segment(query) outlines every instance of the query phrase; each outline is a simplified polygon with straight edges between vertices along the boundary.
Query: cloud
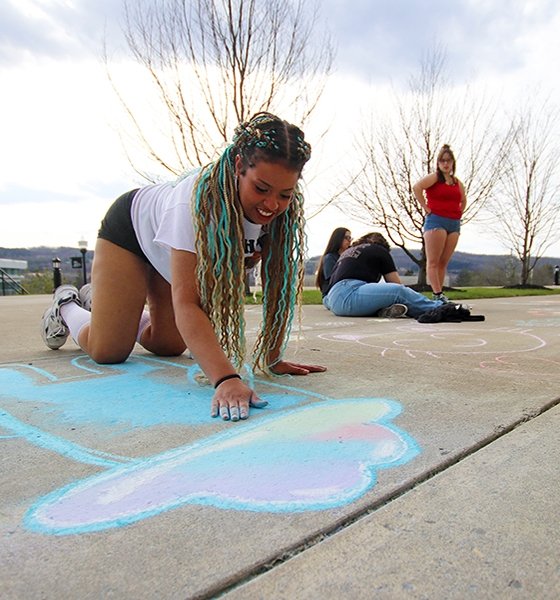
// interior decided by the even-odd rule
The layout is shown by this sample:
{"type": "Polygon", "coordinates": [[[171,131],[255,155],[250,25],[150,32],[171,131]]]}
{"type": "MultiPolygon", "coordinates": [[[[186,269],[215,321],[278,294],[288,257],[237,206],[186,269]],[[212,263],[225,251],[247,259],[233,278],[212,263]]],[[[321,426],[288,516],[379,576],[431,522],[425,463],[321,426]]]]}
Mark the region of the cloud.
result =
{"type": "Polygon", "coordinates": [[[437,45],[444,47],[448,53],[450,68],[460,78],[469,77],[481,69],[489,69],[497,74],[521,67],[525,61],[526,45],[523,41],[529,33],[544,25],[559,11],[553,2],[511,2],[507,0],[459,0],[450,5],[437,0],[430,0],[420,3],[412,3],[407,0],[356,0],[350,5],[334,0],[323,0],[322,6],[338,45],[338,68],[344,72],[352,72],[374,83],[388,79],[399,80],[417,70],[423,55],[437,45]]]}
{"type": "MultiPolygon", "coordinates": [[[[75,198],[86,207],[88,197],[96,207],[139,183],[123,152],[120,135],[126,140],[126,150],[137,160],[143,152],[129,141],[130,126],[108,81],[99,57],[105,37],[115,73],[123,91],[129,92],[140,114],[148,116],[142,125],[158,140],[167,138],[162,118],[157,118],[137,64],[121,59],[123,8],[122,0],[5,0],[0,3],[0,84],[3,90],[0,124],[4,144],[0,145],[0,196],[3,245],[51,244],[54,234],[40,233],[55,211],[65,224],[59,229],[73,241],[82,233],[93,238],[99,221],[98,210],[80,210],[81,224],[69,220],[68,199],[75,198]],[[92,219],[89,228],[83,224],[86,214],[92,219]]],[[[319,29],[321,19],[327,20],[338,47],[337,72],[330,80],[318,110],[306,127],[306,133],[313,144],[314,157],[304,175],[309,186],[308,207],[310,215],[337,190],[347,162],[354,160],[353,139],[360,135],[363,116],[392,98],[391,83],[405,86],[410,75],[418,72],[421,56],[438,42],[446,49],[451,79],[458,83],[466,79],[479,88],[490,87],[492,95],[516,104],[520,95],[541,85],[546,91],[558,88],[558,76],[550,70],[551,58],[560,52],[560,10],[550,1],[461,0],[446,4],[432,0],[417,4],[402,0],[354,0],[350,6],[340,0],[320,0],[317,15],[319,29]],[[323,131],[330,127],[323,143],[323,131]]],[[[323,252],[326,233],[342,222],[359,233],[365,226],[348,221],[345,212],[334,208],[309,221],[311,254],[323,252]]],[[[466,250],[467,235],[463,237],[460,248],[466,250]]],[[[148,4],[156,0],[136,0],[148,4]]]]}
{"type": "Polygon", "coordinates": [[[75,0],[71,2],[64,0],[9,0],[0,4],[0,64],[12,65],[22,62],[32,56],[37,57],[62,58],[72,59],[94,55],[100,55],[104,39],[121,42],[120,26],[122,14],[122,3],[111,0],[75,0]]]}
{"type": "MultiPolygon", "coordinates": [[[[416,70],[423,55],[437,44],[447,48],[451,69],[461,79],[487,68],[495,73],[518,69],[526,63],[527,41],[535,31],[544,32],[547,23],[559,12],[553,0],[527,2],[503,0],[456,0],[452,5],[436,0],[414,3],[404,0],[354,0],[350,5],[339,0],[322,0],[318,5],[318,17],[325,20],[337,45],[337,66],[340,72],[353,73],[372,83],[403,79],[416,70]]],[[[123,47],[122,25],[124,20],[124,2],[112,0],[9,0],[0,4],[0,64],[20,62],[28,55],[61,58],[100,55],[105,39],[110,52],[119,52],[123,47]]],[[[158,0],[136,0],[135,4],[154,5],[158,0]]]]}
{"type": "Polygon", "coordinates": [[[28,56],[42,54],[58,57],[69,54],[76,50],[76,42],[66,33],[62,23],[58,23],[42,8],[38,5],[30,2],[6,2],[0,5],[0,63],[13,64],[21,61],[28,56]]]}

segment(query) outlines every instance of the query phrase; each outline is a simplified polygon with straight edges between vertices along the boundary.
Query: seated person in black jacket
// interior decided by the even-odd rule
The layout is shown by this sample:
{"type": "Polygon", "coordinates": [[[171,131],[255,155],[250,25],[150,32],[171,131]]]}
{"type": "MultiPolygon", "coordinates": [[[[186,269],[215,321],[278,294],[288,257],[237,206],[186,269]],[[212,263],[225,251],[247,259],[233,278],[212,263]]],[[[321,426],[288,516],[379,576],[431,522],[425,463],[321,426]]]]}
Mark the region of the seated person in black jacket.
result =
{"type": "Polygon", "coordinates": [[[327,293],[323,299],[323,304],[337,316],[368,316],[399,317],[407,315],[416,318],[425,313],[442,306],[443,302],[439,300],[435,301],[402,284],[390,252],[389,244],[380,233],[372,232],[361,237],[342,253],[332,272],[327,293]]]}

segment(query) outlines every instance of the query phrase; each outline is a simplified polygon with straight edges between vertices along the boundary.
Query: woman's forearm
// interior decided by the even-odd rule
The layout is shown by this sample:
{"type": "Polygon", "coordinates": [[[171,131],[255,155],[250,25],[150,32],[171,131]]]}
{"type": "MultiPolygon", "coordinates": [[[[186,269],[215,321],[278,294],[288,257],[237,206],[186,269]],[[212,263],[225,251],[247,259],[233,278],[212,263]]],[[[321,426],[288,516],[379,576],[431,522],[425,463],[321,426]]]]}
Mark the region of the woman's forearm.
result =
{"type": "Polygon", "coordinates": [[[177,328],[188,348],[201,368],[212,384],[213,384],[224,376],[236,372],[236,370],[224,352],[217,338],[216,333],[206,313],[198,305],[183,305],[175,308],[177,328]]]}

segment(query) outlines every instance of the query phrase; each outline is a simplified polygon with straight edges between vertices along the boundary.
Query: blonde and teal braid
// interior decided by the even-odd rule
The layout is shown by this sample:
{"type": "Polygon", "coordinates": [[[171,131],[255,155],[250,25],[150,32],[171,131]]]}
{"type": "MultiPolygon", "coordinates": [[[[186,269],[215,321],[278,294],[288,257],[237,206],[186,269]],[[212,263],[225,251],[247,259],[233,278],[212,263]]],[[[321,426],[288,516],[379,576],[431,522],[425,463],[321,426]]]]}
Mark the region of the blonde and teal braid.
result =
{"type": "Polygon", "coordinates": [[[302,194],[298,189],[294,194],[287,211],[275,219],[271,224],[269,231],[269,243],[272,250],[266,254],[263,266],[263,323],[254,348],[254,366],[265,372],[270,372],[269,356],[272,350],[279,350],[278,358],[282,358],[290,333],[296,305],[301,308],[301,298],[303,287],[305,250],[306,242],[304,229],[305,225],[302,194]]]}
{"type": "MultiPolygon", "coordinates": [[[[261,161],[283,164],[287,168],[300,172],[310,156],[311,148],[298,128],[268,113],[259,113],[246,122],[237,126],[232,144],[228,146],[219,159],[202,170],[195,187],[193,202],[193,216],[196,238],[198,289],[202,307],[211,320],[220,344],[237,369],[243,366],[246,352],[244,310],[244,246],[243,213],[237,192],[235,173],[235,158],[240,155],[243,170],[261,161]]],[[[303,207],[303,197],[298,186],[286,211],[274,219],[268,227],[268,247],[263,266],[263,319],[254,350],[253,366],[265,372],[270,372],[269,356],[275,351],[281,357],[287,343],[296,306],[299,302],[303,285],[305,242],[303,207]]]]}

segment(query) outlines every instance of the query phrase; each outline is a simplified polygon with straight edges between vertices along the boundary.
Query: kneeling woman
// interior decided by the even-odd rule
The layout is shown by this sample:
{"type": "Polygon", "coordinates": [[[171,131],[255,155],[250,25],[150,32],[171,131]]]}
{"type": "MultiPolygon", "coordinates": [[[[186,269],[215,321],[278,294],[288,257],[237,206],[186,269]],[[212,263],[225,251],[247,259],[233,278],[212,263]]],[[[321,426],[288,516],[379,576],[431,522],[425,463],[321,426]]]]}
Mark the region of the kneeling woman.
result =
{"type": "Polygon", "coordinates": [[[98,364],[125,362],[136,342],[159,356],[179,355],[188,347],[215,389],[210,415],[235,420],[248,418],[250,406],[260,407],[265,404],[237,372],[244,366],[245,353],[243,297],[246,259],[251,267],[263,256],[263,321],[253,354],[254,366],[268,373],[301,375],[326,370],[319,365],[303,365],[282,359],[288,339],[296,301],[303,284],[304,231],[303,200],[299,185],[302,170],[312,151],[299,128],[268,113],[259,113],[237,127],[234,139],[215,162],[171,184],[150,185],[123,195],[111,207],[102,224],[96,246],[89,292],[66,285],[56,289],[52,305],[45,312],[40,328],[47,347],[58,350],[69,336],[98,364]]]}
{"type": "Polygon", "coordinates": [[[330,279],[330,286],[327,294],[323,300],[324,305],[337,316],[402,316],[406,314],[415,318],[428,311],[441,306],[444,302],[430,300],[423,295],[402,284],[390,252],[389,244],[381,234],[373,232],[365,235],[358,239],[341,256],[336,264],[330,279]]]}

